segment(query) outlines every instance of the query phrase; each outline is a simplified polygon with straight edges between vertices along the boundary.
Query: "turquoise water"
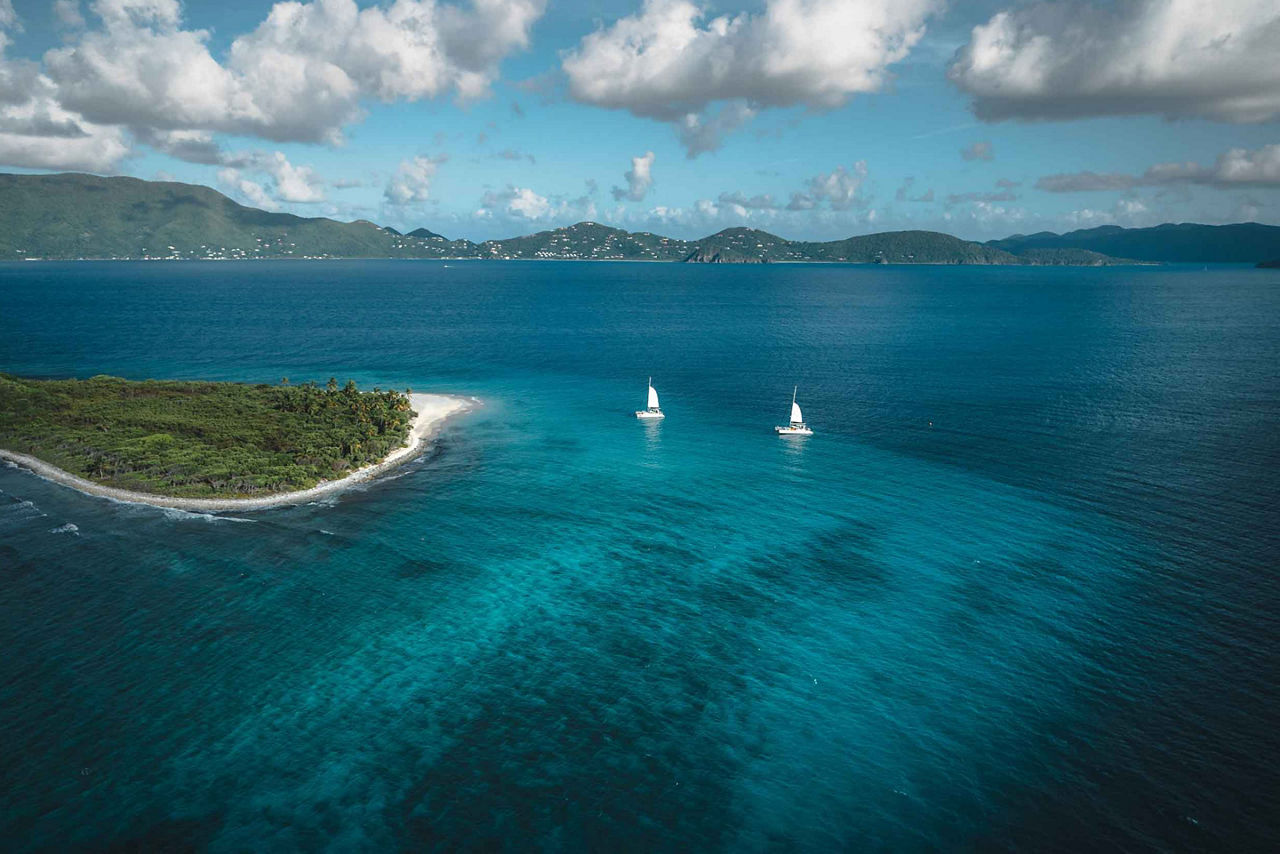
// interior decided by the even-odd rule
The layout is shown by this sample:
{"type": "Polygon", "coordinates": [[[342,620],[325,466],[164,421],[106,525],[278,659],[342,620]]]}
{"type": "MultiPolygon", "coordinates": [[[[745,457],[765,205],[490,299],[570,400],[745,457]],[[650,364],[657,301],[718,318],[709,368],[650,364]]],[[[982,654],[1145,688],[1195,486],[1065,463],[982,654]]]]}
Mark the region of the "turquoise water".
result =
{"type": "Polygon", "coordinates": [[[1280,272],[1235,268],[1034,269],[661,265],[588,263],[285,262],[245,264],[0,264],[0,370],[27,375],[279,380],[340,379],[478,396],[485,406],[449,424],[429,453],[388,478],[317,505],[217,517],[141,508],[82,496],[9,467],[0,471],[0,839],[15,850],[127,847],[216,850],[1038,850],[1265,849],[1276,843],[1280,523],[1280,272]],[[775,438],[796,382],[814,438],[775,438]],[[651,374],[668,417],[657,425],[634,420],[651,374]]]}

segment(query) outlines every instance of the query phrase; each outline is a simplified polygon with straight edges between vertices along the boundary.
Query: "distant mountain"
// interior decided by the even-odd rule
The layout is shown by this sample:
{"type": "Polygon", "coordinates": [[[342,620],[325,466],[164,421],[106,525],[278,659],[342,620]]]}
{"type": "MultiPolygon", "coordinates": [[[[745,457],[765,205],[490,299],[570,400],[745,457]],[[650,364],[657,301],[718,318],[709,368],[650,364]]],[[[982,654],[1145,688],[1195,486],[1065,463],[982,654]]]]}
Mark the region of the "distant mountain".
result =
{"type": "Polygon", "coordinates": [[[1046,232],[1028,235],[1016,235],[1000,240],[991,241],[986,245],[1023,255],[1031,249],[1081,249],[1113,256],[1149,262],[1253,263],[1280,257],[1280,227],[1251,223],[1216,226],[1187,223],[1177,224],[1171,223],[1148,228],[1128,229],[1117,226],[1107,226],[1070,232],[1062,235],[1046,232]]]}
{"type": "Polygon", "coordinates": [[[589,222],[523,236],[477,243],[450,239],[421,227],[407,233],[365,221],[344,223],[325,218],[309,218],[248,208],[205,186],[72,174],[46,175],[0,175],[0,259],[77,259],[420,258],[536,259],[685,261],[700,263],[827,262],[914,264],[1089,265],[1124,263],[1093,248],[1053,244],[1065,236],[1041,234],[982,244],[935,232],[905,231],[859,236],[831,242],[790,241],[765,231],[731,227],[701,240],[687,241],[644,232],[633,232],[589,222]]]}
{"type": "Polygon", "coordinates": [[[341,223],[325,218],[307,218],[246,207],[207,187],[169,182],[151,182],[125,177],[104,178],[80,174],[34,175],[0,174],[0,258],[173,258],[388,257],[439,257],[448,251],[439,244],[403,236],[365,221],[341,223]]]}
{"type": "Polygon", "coordinates": [[[427,239],[441,241],[448,241],[443,236],[424,228],[419,228],[412,231],[408,232],[408,236],[423,239],[427,239]]]}
{"type": "Polygon", "coordinates": [[[609,259],[666,261],[683,260],[691,251],[693,243],[643,232],[633,233],[591,222],[582,222],[571,226],[508,239],[487,241],[479,245],[479,256],[484,258],[507,259],[552,259],[597,260],[609,259]]]}

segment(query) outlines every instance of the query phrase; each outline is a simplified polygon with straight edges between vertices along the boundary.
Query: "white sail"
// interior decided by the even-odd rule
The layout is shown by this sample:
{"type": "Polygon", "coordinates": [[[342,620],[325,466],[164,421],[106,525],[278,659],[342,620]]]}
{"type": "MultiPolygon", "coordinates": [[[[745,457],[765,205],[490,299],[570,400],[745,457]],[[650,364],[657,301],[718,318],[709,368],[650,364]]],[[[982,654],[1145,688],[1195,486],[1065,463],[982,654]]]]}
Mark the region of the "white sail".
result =
{"type": "Polygon", "coordinates": [[[803,421],[801,410],[798,404],[793,401],[791,409],[791,414],[790,421],[794,424],[802,423],[803,421]]]}
{"type": "Polygon", "coordinates": [[[659,399],[656,390],[650,385],[648,389],[648,403],[647,405],[649,409],[659,409],[659,399]]]}

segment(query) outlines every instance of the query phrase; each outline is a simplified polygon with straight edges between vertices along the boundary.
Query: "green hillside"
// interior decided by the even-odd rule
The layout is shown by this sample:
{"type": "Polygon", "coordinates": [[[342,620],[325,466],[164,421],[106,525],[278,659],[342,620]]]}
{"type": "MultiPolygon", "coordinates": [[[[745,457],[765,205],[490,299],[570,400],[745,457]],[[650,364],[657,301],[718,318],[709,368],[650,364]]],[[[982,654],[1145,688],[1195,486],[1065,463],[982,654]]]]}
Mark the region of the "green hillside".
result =
{"type": "Polygon", "coordinates": [[[1245,223],[1216,226],[1187,223],[1175,224],[1169,223],[1153,227],[1130,229],[1114,226],[1105,226],[1061,234],[1042,232],[1030,235],[1016,235],[991,242],[986,245],[1023,255],[1034,249],[1081,249],[1112,256],[1152,262],[1253,263],[1280,257],[1280,226],[1245,223]]]}
{"type": "Polygon", "coordinates": [[[244,206],[207,187],[169,182],[150,182],[124,177],[105,178],[78,174],[51,175],[0,175],[0,258],[126,258],[443,257],[452,244],[398,235],[365,221],[346,223],[263,211],[244,206]]]}
{"type": "Polygon", "coordinates": [[[501,259],[529,259],[546,258],[582,260],[682,260],[692,248],[691,243],[644,232],[633,233],[591,222],[582,222],[571,226],[520,237],[485,242],[479,246],[479,257],[501,259]]]}

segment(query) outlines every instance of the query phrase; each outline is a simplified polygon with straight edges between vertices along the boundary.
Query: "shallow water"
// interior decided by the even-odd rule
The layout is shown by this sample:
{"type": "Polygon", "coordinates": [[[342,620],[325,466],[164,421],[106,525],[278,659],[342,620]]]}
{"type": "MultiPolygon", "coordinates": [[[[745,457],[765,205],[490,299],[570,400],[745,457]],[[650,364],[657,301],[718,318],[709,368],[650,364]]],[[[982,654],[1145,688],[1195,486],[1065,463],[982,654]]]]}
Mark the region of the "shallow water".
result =
{"type": "Polygon", "coordinates": [[[1280,273],[1240,268],[987,269],[826,266],[728,267],[590,263],[285,262],[246,264],[0,264],[0,370],[27,375],[343,381],[479,396],[484,407],[451,423],[427,455],[391,477],[317,505],[221,516],[155,510],[85,497],[6,466],[0,482],[0,837],[17,850],[173,844],[213,850],[370,849],[1265,849],[1276,841],[1277,688],[1280,418],[1280,273]],[[795,382],[814,438],[777,439],[795,382]],[[656,425],[634,420],[651,373],[669,418],[656,425]]]}

